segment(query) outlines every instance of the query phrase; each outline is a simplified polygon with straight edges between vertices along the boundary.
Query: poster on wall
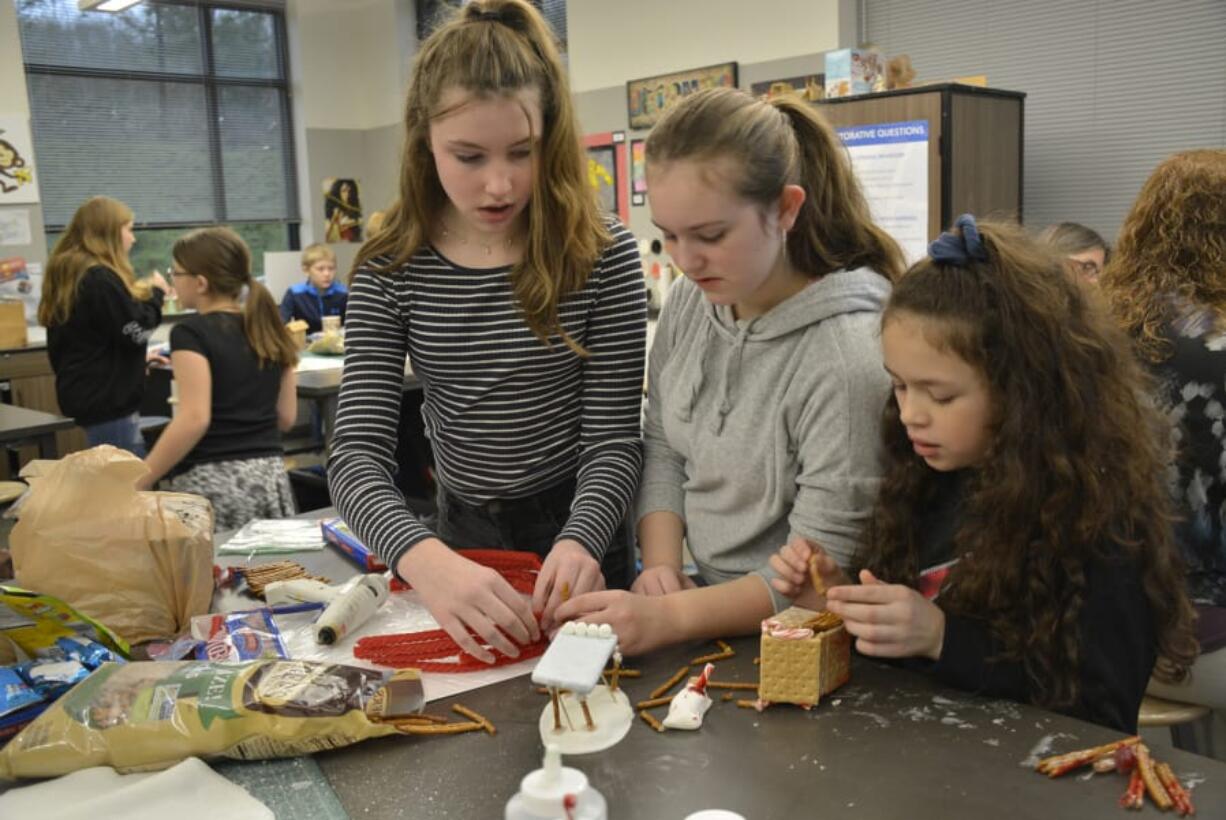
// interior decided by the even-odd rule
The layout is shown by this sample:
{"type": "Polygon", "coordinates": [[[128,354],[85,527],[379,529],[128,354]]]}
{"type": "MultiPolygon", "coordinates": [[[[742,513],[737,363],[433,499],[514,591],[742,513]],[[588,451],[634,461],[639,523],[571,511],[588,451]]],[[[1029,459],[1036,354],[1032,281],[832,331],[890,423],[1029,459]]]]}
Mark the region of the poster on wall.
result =
{"type": "Polygon", "coordinates": [[[628,117],[631,129],[638,130],[650,129],[670,106],[678,100],[703,89],[718,87],[736,88],[738,84],[738,66],[735,61],[722,64],[629,81],[627,85],[628,117]]]}
{"type": "Polygon", "coordinates": [[[15,115],[0,115],[0,205],[39,203],[39,192],[35,174],[31,136],[27,118],[15,115]]]}
{"type": "Polygon", "coordinates": [[[325,229],[324,241],[328,243],[362,242],[362,215],[358,182],[351,178],[326,178],[323,182],[325,229]]]}
{"type": "Polygon", "coordinates": [[[627,174],[626,140],[624,131],[586,135],[583,140],[587,153],[587,176],[589,184],[595,192],[602,210],[615,214],[625,224],[630,221],[624,184],[627,174]]]}
{"type": "Polygon", "coordinates": [[[900,244],[908,265],[926,255],[928,240],[928,120],[914,120],[859,126],[842,127],[835,129],[847,149],[854,170],[868,200],[874,221],[900,244]]]}
{"type": "Polygon", "coordinates": [[[645,140],[631,140],[630,147],[630,164],[631,204],[637,206],[644,205],[647,188],[645,173],[645,140]]]}

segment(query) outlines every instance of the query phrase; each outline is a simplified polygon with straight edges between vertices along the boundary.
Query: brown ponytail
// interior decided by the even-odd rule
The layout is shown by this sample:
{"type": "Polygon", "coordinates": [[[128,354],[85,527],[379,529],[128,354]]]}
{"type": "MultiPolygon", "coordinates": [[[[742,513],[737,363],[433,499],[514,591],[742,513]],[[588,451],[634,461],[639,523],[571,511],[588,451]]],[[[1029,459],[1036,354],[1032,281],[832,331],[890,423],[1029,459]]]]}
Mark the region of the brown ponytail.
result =
{"type": "Polygon", "coordinates": [[[267,289],[251,277],[251,258],[249,249],[240,236],[231,229],[223,227],[210,227],[192,231],[176,241],[172,250],[173,259],[190,275],[204,276],[213,292],[221,296],[238,300],[245,286],[249,291],[243,308],[244,334],[262,366],[293,367],[297,361],[297,352],[292,339],[282,323],[276,302],[267,289]]]}
{"type": "Polygon", "coordinates": [[[647,140],[646,153],[648,165],[683,159],[706,162],[729,157],[741,167],[732,182],[736,194],[765,208],[776,205],[786,185],[800,185],[807,195],[787,240],[788,258],[796,268],[816,278],[837,270],[868,267],[894,282],[904,270],[903,256],[896,242],[874,223],[845,151],[836,134],[812,106],[788,95],[765,104],[736,89],[707,89],[685,98],[670,110],[655,127],[647,140]]]}

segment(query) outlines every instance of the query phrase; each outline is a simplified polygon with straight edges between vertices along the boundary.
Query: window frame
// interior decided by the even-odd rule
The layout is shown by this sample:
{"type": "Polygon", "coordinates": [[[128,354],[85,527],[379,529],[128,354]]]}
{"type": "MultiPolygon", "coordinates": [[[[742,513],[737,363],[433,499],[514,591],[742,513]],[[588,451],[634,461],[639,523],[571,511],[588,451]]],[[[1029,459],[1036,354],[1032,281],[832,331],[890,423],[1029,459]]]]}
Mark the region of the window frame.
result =
{"type": "MultiPolygon", "coordinates": [[[[198,19],[202,64],[201,73],[167,72],[139,70],[73,67],[23,61],[26,78],[33,75],[74,77],[92,79],[129,80],[203,86],[207,111],[207,136],[215,218],[207,221],[149,221],[137,223],[136,229],[184,229],[217,224],[253,224],[280,223],[285,227],[288,250],[300,250],[300,211],[291,87],[288,33],[284,6],[266,2],[243,2],[239,0],[146,0],[147,6],[186,7],[195,9],[198,19]],[[221,90],[226,87],[271,88],[279,91],[281,114],[286,131],[282,161],[286,187],[285,216],[279,219],[229,219],[227,215],[222,129],[219,117],[221,90]],[[213,10],[228,10],[268,14],[273,22],[279,78],[236,77],[217,74],[213,43],[213,10]]],[[[47,222],[44,227],[47,234],[61,232],[67,225],[47,222]]]]}

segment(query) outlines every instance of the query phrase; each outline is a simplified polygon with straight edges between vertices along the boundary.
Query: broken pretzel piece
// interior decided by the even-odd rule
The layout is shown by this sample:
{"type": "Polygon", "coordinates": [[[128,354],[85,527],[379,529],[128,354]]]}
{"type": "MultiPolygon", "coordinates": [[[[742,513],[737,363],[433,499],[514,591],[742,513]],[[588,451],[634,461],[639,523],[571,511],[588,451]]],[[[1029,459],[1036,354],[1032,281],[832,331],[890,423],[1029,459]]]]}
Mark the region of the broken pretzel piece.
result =
{"type": "Polygon", "coordinates": [[[477,723],[490,735],[496,734],[496,729],[491,721],[478,713],[460,704],[452,704],[452,711],[477,723]]]}

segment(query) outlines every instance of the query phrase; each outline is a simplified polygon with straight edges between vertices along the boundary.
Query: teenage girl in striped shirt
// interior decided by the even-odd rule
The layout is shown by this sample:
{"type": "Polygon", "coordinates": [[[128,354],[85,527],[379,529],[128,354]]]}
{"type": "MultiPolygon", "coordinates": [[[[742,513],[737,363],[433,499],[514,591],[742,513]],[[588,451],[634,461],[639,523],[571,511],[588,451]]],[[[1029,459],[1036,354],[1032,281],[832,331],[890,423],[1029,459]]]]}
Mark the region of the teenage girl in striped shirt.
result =
{"type": "Polygon", "coordinates": [[[346,361],[329,472],[334,502],[355,533],[416,589],[441,626],[470,654],[491,662],[491,648],[509,655],[549,627],[564,588],[575,594],[628,583],[630,552],[621,526],[642,466],[640,421],[645,333],[645,294],[637,245],[627,230],[600,214],[591,190],[566,76],[552,36],[539,14],[523,0],[480,0],[466,5],[421,45],[409,84],[400,199],[387,215],[383,230],[362,246],[355,269],[346,322],[346,361]],[[423,418],[437,461],[438,520],[424,523],[411,512],[392,484],[405,355],[424,388],[423,418]],[[537,551],[545,561],[530,602],[497,574],[451,551],[467,547],[537,551]]]}

